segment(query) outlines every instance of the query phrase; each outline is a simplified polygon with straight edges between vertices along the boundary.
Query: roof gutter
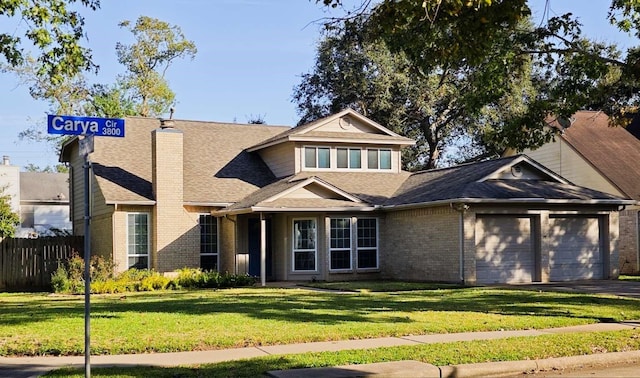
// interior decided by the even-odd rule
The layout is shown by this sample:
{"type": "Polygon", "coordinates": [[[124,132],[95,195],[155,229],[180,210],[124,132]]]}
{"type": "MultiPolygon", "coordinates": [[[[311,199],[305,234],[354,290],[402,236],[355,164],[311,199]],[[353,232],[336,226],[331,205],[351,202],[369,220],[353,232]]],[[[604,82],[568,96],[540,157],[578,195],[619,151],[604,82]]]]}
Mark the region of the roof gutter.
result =
{"type": "Polygon", "coordinates": [[[105,204],[108,205],[133,205],[148,206],[152,206],[156,204],[156,201],[149,200],[145,201],[137,201],[133,200],[135,201],[106,201],[105,204]]]}
{"type": "Polygon", "coordinates": [[[193,201],[195,202],[188,201],[184,201],[184,205],[192,206],[213,207],[226,207],[232,205],[232,203],[212,202],[199,202],[193,201]]]}
{"type": "Polygon", "coordinates": [[[376,206],[352,207],[347,207],[349,206],[341,207],[301,208],[264,207],[255,206],[247,208],[232,210],[221,210],[212,212],[212,214],[217,216],[228,215],[235,215],[255,213],[263,212],[278,213],[307,212],[368,212],[380,210],[381,206],[374,205],[376,206]]]}
{"type": "Polygon", "coordinates": [[[562,204],[585,205],[609,205],[613,206],[626,205],[631,205],[637,202],[633,200],[617,199],[594,199],[590,200],[574,199],[555,199],[533,198],[500,199],[494,198],[487,199],[477,198],[458,198],[456,199],[450,199],[434,201],[407,204],[383,206],[382,210],[397,210],[447,205],[459,203],[488,204],[524,204],[528,203],[547,204],[562,204]]]}

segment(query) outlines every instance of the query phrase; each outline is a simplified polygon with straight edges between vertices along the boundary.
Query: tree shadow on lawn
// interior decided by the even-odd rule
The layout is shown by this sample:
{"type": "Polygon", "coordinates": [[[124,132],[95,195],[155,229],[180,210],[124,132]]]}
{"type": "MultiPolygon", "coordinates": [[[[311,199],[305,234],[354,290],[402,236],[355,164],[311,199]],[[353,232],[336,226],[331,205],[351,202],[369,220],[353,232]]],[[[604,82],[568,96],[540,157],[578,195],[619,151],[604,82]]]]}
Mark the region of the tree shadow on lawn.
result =
{"type": "MultiPolygon", "coordinates": [[[[603,321],[613,321],[609,316],[599,316],[597,308],[593,310],[594,316],[586,312],[580,314],[576,308],[586,306],[601,306],[610,307],[617,313],[640,314],[640,300],[636,299],[565,293],[543,293],[522,290],[465,288],[461,289],[429,290],[395,293],[361,293],[347,294],[285,289],[254,289],[210,292],[201,291],[181,292],[156,292],[147,294],[96,296],[92,301],[91,310],[93,318],[113,318],[122,317],[124,312],[182,314],[187,315],[240,314],[262,320],[270,320],[294,323],[304,323],[311,322],[331,325],[345,322],[392,323],[412,322],[404,313],[434,311],[487,313],[501,315],[516,315],[599,319],[603,321]]],[[[59,317],[80,317],[84,316],[83,297],[79,296],[62,301],[53,302],[53,308],[41,301],[32,305],[28,303],[2,303],[2,315],[0,325],[15,325],[46,320],[59,317]]]]}

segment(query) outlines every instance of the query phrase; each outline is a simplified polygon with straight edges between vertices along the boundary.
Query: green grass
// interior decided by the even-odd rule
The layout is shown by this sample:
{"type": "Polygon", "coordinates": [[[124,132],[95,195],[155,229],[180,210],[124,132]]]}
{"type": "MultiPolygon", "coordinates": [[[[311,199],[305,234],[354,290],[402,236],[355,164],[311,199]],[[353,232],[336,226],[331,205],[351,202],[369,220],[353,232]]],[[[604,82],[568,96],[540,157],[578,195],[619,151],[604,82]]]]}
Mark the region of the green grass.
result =
{"type": "MultiPolygon", "coordinates": [[[[158,292],[92,296],[91,340],[92,354],[112,354],[201,350],[263,345],[454,332],[548,328],[615,320],[640,319],[640,299],[568,293],[549,293],[511,289],[485,288],[452,288],[408,291],[340,293],[297,289],[250,288],[244,289],[158,292]]],[[[84,343],[84,298],[80,296],[66,296],[39,294],[0,294],[0,356],[32,355],[82,355],[84,343]]]]}
{"type": "Polygon", "coordinates": [[[303,284],[307,287],[341,291],[364,292],[391,292],[404,291],[427,290],[449,289],[462,288],[466,287],[457,284],[437,283],[405,282],[399,281],[348,281],[344,282],[315,282],[303,284]]]}
{"type": "Polygon", "coordinates": [[[640,282],[640,275],[621,275],[620,277],[619,275],[619,280],[628,281],[640,282]]]}
{"type": "MultiPolygon", "coordinates": [[[[92,376],[99,377],[256,377],[267,371],[274,370],[320,367],[404,360],[416,360],[440,366],[482,362],[536,359],[632,350],[640,350],[640,329],[626,331],[562,334],[553,334],[534,337],[520,337],[498,340],[485,340],[384,348],[335,352],[309,353],[293,355],[273,356],[195,366],[166,368],[149,367],[92,369],[92,376]]],[[[76,369],[63,369],[48,374],[47,377],[83,377],[83,371],[76,369]]]]}

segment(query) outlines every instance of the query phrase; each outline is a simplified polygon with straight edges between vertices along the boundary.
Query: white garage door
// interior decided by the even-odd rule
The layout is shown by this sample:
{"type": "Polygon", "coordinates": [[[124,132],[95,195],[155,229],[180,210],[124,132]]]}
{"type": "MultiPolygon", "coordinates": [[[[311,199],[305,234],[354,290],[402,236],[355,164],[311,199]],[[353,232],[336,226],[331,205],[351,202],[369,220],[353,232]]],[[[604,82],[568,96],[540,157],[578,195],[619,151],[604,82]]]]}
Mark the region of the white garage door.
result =
{"type": "Polygon", "coordinates": [[[602,279],[604,270],[599,223],[599,219],[595,217],[564,216],[550,218],[550,237],[549,264],[551,281],[562,281],[586,279],[602,279]]]}
{"type": "Polygon", "coordinates": [[[501,216],[479,216],[476,222],[476,279],[478,283],[510,283],[533,282],[535,269],[534,248],[532,233],[531,217],[501,216]]]}

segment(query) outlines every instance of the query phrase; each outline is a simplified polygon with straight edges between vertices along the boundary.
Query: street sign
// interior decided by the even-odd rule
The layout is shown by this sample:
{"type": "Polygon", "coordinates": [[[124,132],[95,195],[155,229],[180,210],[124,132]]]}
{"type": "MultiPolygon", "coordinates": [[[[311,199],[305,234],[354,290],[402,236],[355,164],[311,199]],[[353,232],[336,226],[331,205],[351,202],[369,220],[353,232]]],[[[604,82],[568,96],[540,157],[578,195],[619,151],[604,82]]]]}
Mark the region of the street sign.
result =
{"type": "Polygon", "coordinates": [[[91,279],[90,275],[91,247],[91,221],[92,215],[90,203],[91,183],[90,175],[91,169],[90,154],[94,149],[94,136],[125,137],[125,119],[110,118],[82,117],[59,115],[47,115],[47,122],[48,134],[75,135],[81,135],[85,136],[79,139],[79,153],[84,159],[83,169],[84,173],[84,208],[85,212],[84,223],[84,257],[85,265],[84,269],[85,293],[85,378],[90,378],[91,374],[90,351],[90,293],[91,279]]]}
{"type": "Polygon", "coordinates": [[[100,136],[121,137],[125,137],[125,120],[116,118],[79,117],[75,116],[55,115],[48,115],[47,120],[48,134],[76,135],[89,135],[100,136]]]}

